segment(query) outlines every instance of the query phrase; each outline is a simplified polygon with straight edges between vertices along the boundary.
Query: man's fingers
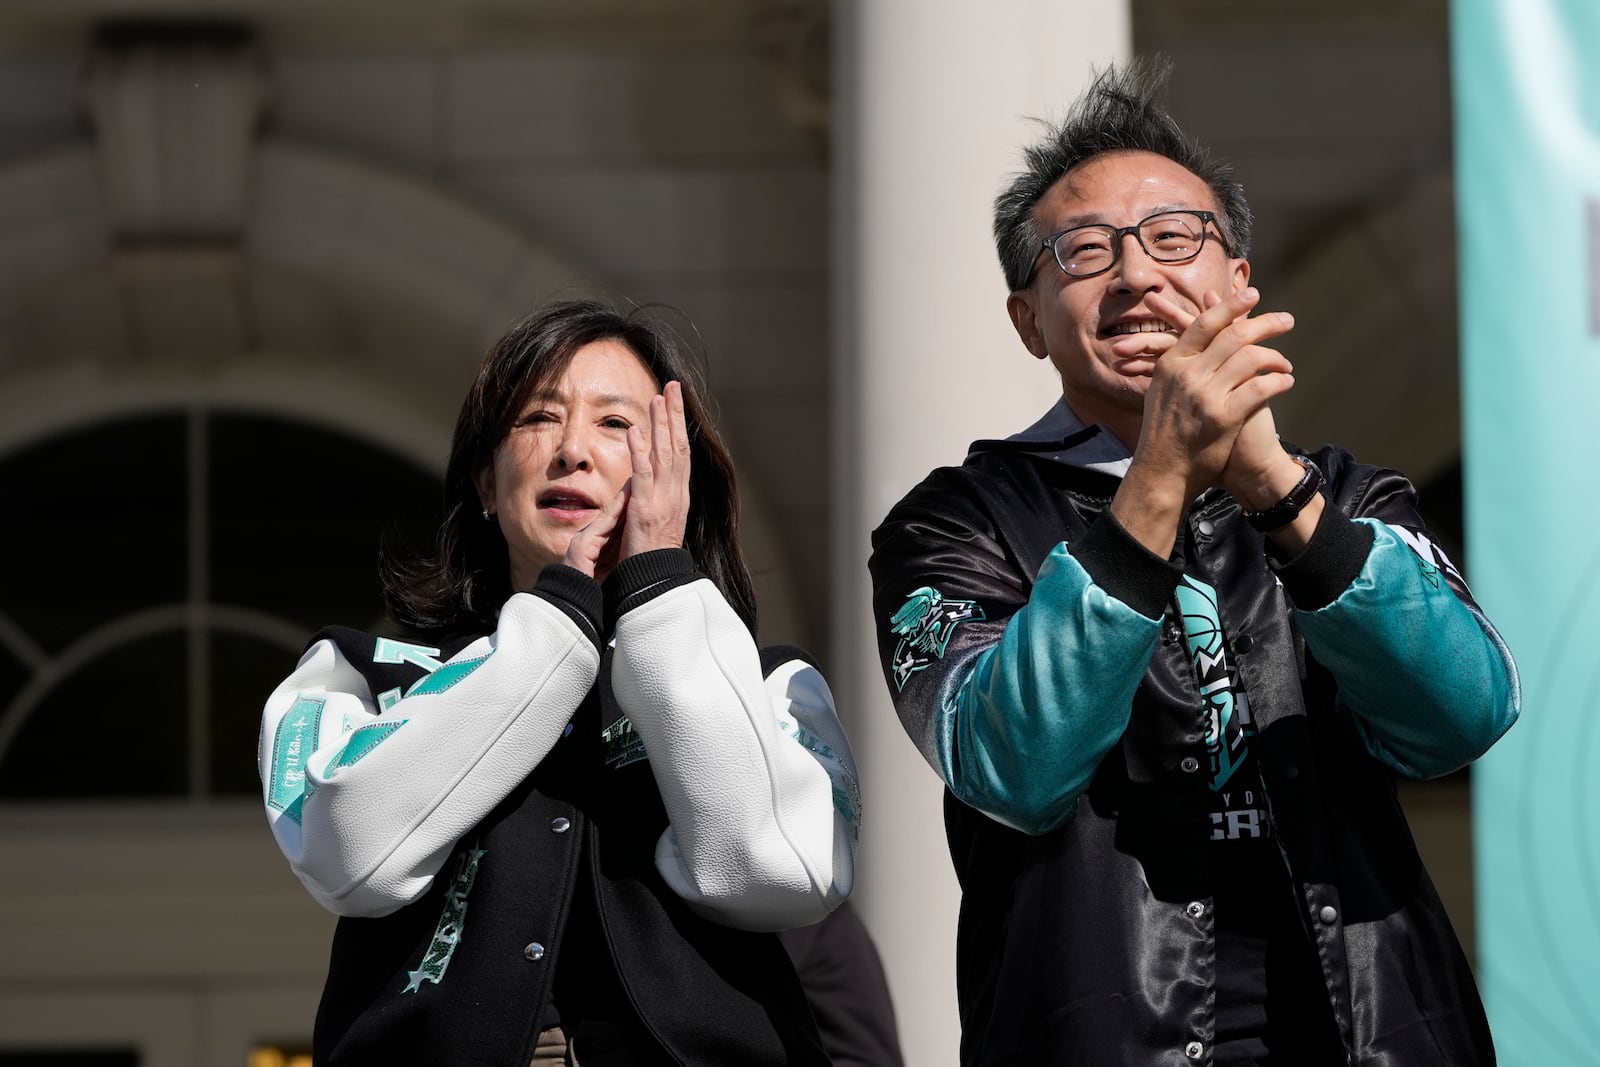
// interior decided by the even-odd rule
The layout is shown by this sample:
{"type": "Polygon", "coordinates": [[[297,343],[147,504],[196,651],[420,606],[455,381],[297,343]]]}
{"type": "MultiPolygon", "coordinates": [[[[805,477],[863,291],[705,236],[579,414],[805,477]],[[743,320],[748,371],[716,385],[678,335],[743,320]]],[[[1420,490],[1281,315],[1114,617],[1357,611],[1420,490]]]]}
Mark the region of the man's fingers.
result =
{"type": "Polygon", "coordinates": [[[1228,325],[1218,336],[1236,338],[1241,346],[1259,344],[1263,341],[1285,335],[1294,329],[1295,322],[1293,316],[1287,312],[1267,312],[1253,317],[1237,319],[1228,325]]]}
{"type": "Polygon", "coordinates": [[[1232,415],[1241,423],[1277,397],[1286,393],[1296,384],[1293,374],[1285,372],[1255,374],[1230,392],[1229,401],[1232,415]]]}
{"type": "MultiPolygon", "coordinates": [[[[1184,307],[1161,293],[1153,292],[1146,294],[1145,302],[1149,309],[1157,313],[1181,335],[1187,330],[1197,317],[1197,313],[1184,307]]],[[[1213,291],[1208,291],[1205,298],[1215,298],[1205,305],[1206,310],[1213,307],[1221,300],[1213,291]]]]}
{"type": "MultiPolygon", "coordinates": [[[[1190,314],[1188,323],[1173,322],[1173,326],[1179,326],[1184,340],[1192,344],[1196,351],[1204,351],[1225,330],[1237,320],[1244,318],[1260,301],[1259,291],[1252,286],[1223,296],[1215,305],[1204,309],[1197,315],[1190,314]]],[[[1147,303],[1165,316],[1170,314],[1184,315],[1181,307],[1161,294],[1153,293],[1147,296],[1147,303]]]]}
{"type": "Polygon", "coordinates": [[[1293,316],[1285,312],[1267,312],[1251,317],[1241,314],[1224,322],[1222,317],[1234,309],[1254,306],[1259,296],[1246,297],[1241,293],[1223,297],[1209,290],[1201,300],[1208,306],[1197,315],[1186,311],[1171,299],[1159,293],[1147,294],[1147,305],[1183,331],[1170,351],[1205,358],[1198,364],[1222,372],[1226,367],[1233,385],[1252,374],[1289,371],[1293,368],[1280,352],[1264,347],[1263,342],[1285,335],[1294,328],[1293,316]]]}
{"type": "Polygon", "coordinates": [[[1209,290],[1202,299],[1207,306],[1196,315],[1162,293],[1148,293],[1145,299],[1147,307],[1161,315],[1179,331],[1178,345],[1189,355],[1212,354],[1222,363],[1237,349],[1286,334],[1294,327],[1294,317],[1286,312],[1267,312],[1248,318],[1248,311],[1259,303],[1259,292],[1252,287],[1222,297],[1209,290]]]}
{"type": "Polygon", "coordinates": [[[1263,345],[1257,342],[1286,332],[1293,324],[1267,323],[1258,328],[1254,324],[1259,320],[1253,319],[1242,323],[1236,323],[1230,330],[1239,330],[1238,334],[1231,336],[1225,331],[1223,344],[1231,344],[1235,339],[1245,342],[1232,351],[1212,370],[1217,379],[1225,388],[1235,389],[1260,377],[1272,375],[1292,375],[1294,365],[1277,349],[1263,345]]]}

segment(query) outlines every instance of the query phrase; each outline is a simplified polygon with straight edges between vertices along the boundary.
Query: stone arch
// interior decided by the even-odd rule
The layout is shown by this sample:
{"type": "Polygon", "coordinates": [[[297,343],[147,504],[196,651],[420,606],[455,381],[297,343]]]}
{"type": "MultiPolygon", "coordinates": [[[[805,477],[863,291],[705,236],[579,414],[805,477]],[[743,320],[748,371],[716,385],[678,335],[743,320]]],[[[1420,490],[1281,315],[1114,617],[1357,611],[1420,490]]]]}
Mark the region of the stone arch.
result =
{"type": "MultiPolygon", "coordinates": [[[[255,141],[243,176],[248,190],[237,240],[126,241],[116,238],[104,195],[103,163],[88,142],[16,161],[0,169],[0,450],[85,417],[181,396],[339,424],[440,471],[460,397],[485,346],[538,303],[566,295],[618,295],[594,271],[435,184],[334,152],[267,136],[255,141]]],[[[815,645],[804,632],[790,573],[757,486],[746,480],[742,527],[762,609],[764,637],[815,645]]]]}

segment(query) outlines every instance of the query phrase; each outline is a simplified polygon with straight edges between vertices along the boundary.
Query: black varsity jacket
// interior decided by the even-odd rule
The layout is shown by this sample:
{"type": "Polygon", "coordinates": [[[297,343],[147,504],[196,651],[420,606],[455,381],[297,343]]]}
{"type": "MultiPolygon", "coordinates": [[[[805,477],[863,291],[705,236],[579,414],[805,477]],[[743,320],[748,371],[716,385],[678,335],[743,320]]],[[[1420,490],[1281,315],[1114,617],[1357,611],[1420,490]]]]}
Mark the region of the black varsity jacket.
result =
{"type": "Polygon", "coordinates": [[[1449,562],[1425,535],[1408,481],[1328,448],[1312,456],[1327,477],[1330,504],[1307,551],[1284,566],[1270,566],[1263,541],[1224,492],[1209,490],[1191,505],[1172,561],[1153,558],[1105,513],[1120,479],[1096,428],[1081,429],[1056,439],[978,443],[962,467],[937,470],[898,504],[873,535],[874,612],[884,673],[903,724],[947,785],[945,810],[950,849],[963,891],[957,948],[963,1065],[1075,1064],[1188,1067],[1209,1062],[1215,1033],[1214,854],[1207,788],[1207,704],[1186,645],[1180,587],[1214,590],[1217,617],[1258,731],[1251,741],[1285,875],[1319,959],[1327,997],[1350,1064],[1389,1066],[1493,1063],[1491,1037],[1469,968],[1410,837],[1393,776],[1442,774],[1475,758],[1512,723],[1520,696],[1511,659],[1449,562]]]}
{"type": "Polygon", "coordinates": [[[417,645],[344,629],[323,631],[266,706],[262,742],[263,793],[278,841],[308,889],[340,915],[313,1042],[318,1064],[525,1065],[533,1054],[573,910],[590,909],[628,1005],[669,1064],[826,1064],[803,991],[773,930],[820,919],[848,892],[855,839],[856,791],[852,758],[819,673],[792,650],[760,660],[744,626],[680,551],[625,560],[605,590],[567,567],[548,567],[532,592],[509,599],[495,633],[417,645]],[[601,635],[604,615],[615,619],[614,635],[601,635]]]}

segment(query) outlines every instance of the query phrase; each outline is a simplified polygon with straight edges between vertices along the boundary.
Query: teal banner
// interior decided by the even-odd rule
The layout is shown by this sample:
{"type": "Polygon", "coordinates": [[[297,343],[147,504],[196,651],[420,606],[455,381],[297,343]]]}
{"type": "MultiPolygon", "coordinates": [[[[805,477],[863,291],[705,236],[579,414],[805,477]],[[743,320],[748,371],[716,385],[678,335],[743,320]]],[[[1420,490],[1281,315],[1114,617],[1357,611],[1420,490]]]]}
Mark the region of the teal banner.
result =
{"type": "Polygon", "coordinates": [[[1501,1062],[1512,1067],[1576,1067],[1600,1064],[1600,641],[1600,340],[1600,0],[1452,0],[1452,21],[1468,578],[1518,658],[1524,687],[1522,720],[1474,770],[1474,828],[1477,898],[1477,966],[1501,1062]]]}

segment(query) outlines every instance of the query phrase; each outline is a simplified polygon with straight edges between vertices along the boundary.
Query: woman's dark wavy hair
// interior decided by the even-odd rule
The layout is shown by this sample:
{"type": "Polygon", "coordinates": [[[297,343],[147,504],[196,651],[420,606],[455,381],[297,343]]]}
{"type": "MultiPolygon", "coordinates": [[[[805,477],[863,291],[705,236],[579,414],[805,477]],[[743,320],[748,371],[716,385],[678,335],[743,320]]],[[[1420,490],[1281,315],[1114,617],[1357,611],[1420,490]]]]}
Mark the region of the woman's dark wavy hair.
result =
{"type": "Polygon", "coordinates": [[[1182,131],[1173,117],[1155,102],[1171,73],[1171,60],[1157,55],[1101,70],[1059,123],[1047,125],[1045,136],[1024,150],[1024,168],[995,199],[993,230],[998,254],[1010,292],[1026,287],[1043,239],[1031,212],[1043,195],[1070,170],[1099,156],[1121,151],[1143,151],[1163,156],[1190,171],[1208,185],[1220,209],[1219,228],[1233,257],[1248,258],[1253,218],[1241,184],[1232,178],[1232,167],[1182,131]]]}
{"type": "Polygon", "coordinates": [[[419,633],[493,629],[503,602],[512,594],[508,549],[497,522],[483,520],[475,478],[488,465],[533,394],[555,386],[580,348],[599,340],[619,340],[637,356],[659,384],[680,381],[691,452],[690,505],[684,545],[752,633],[757,629],[754,589],[739,543],[739,506],[733,460],[708,414],[704,384],[688,343],[660,319],[659,309],[643,306],[624,311],[594,300],[552,303],[522,321],[489,349],[465,398],[456,424],[444,483],[444,514],[433,554],[410,558],[386,551],[380,565],[385,599],[394,621],[419,633]]]}

